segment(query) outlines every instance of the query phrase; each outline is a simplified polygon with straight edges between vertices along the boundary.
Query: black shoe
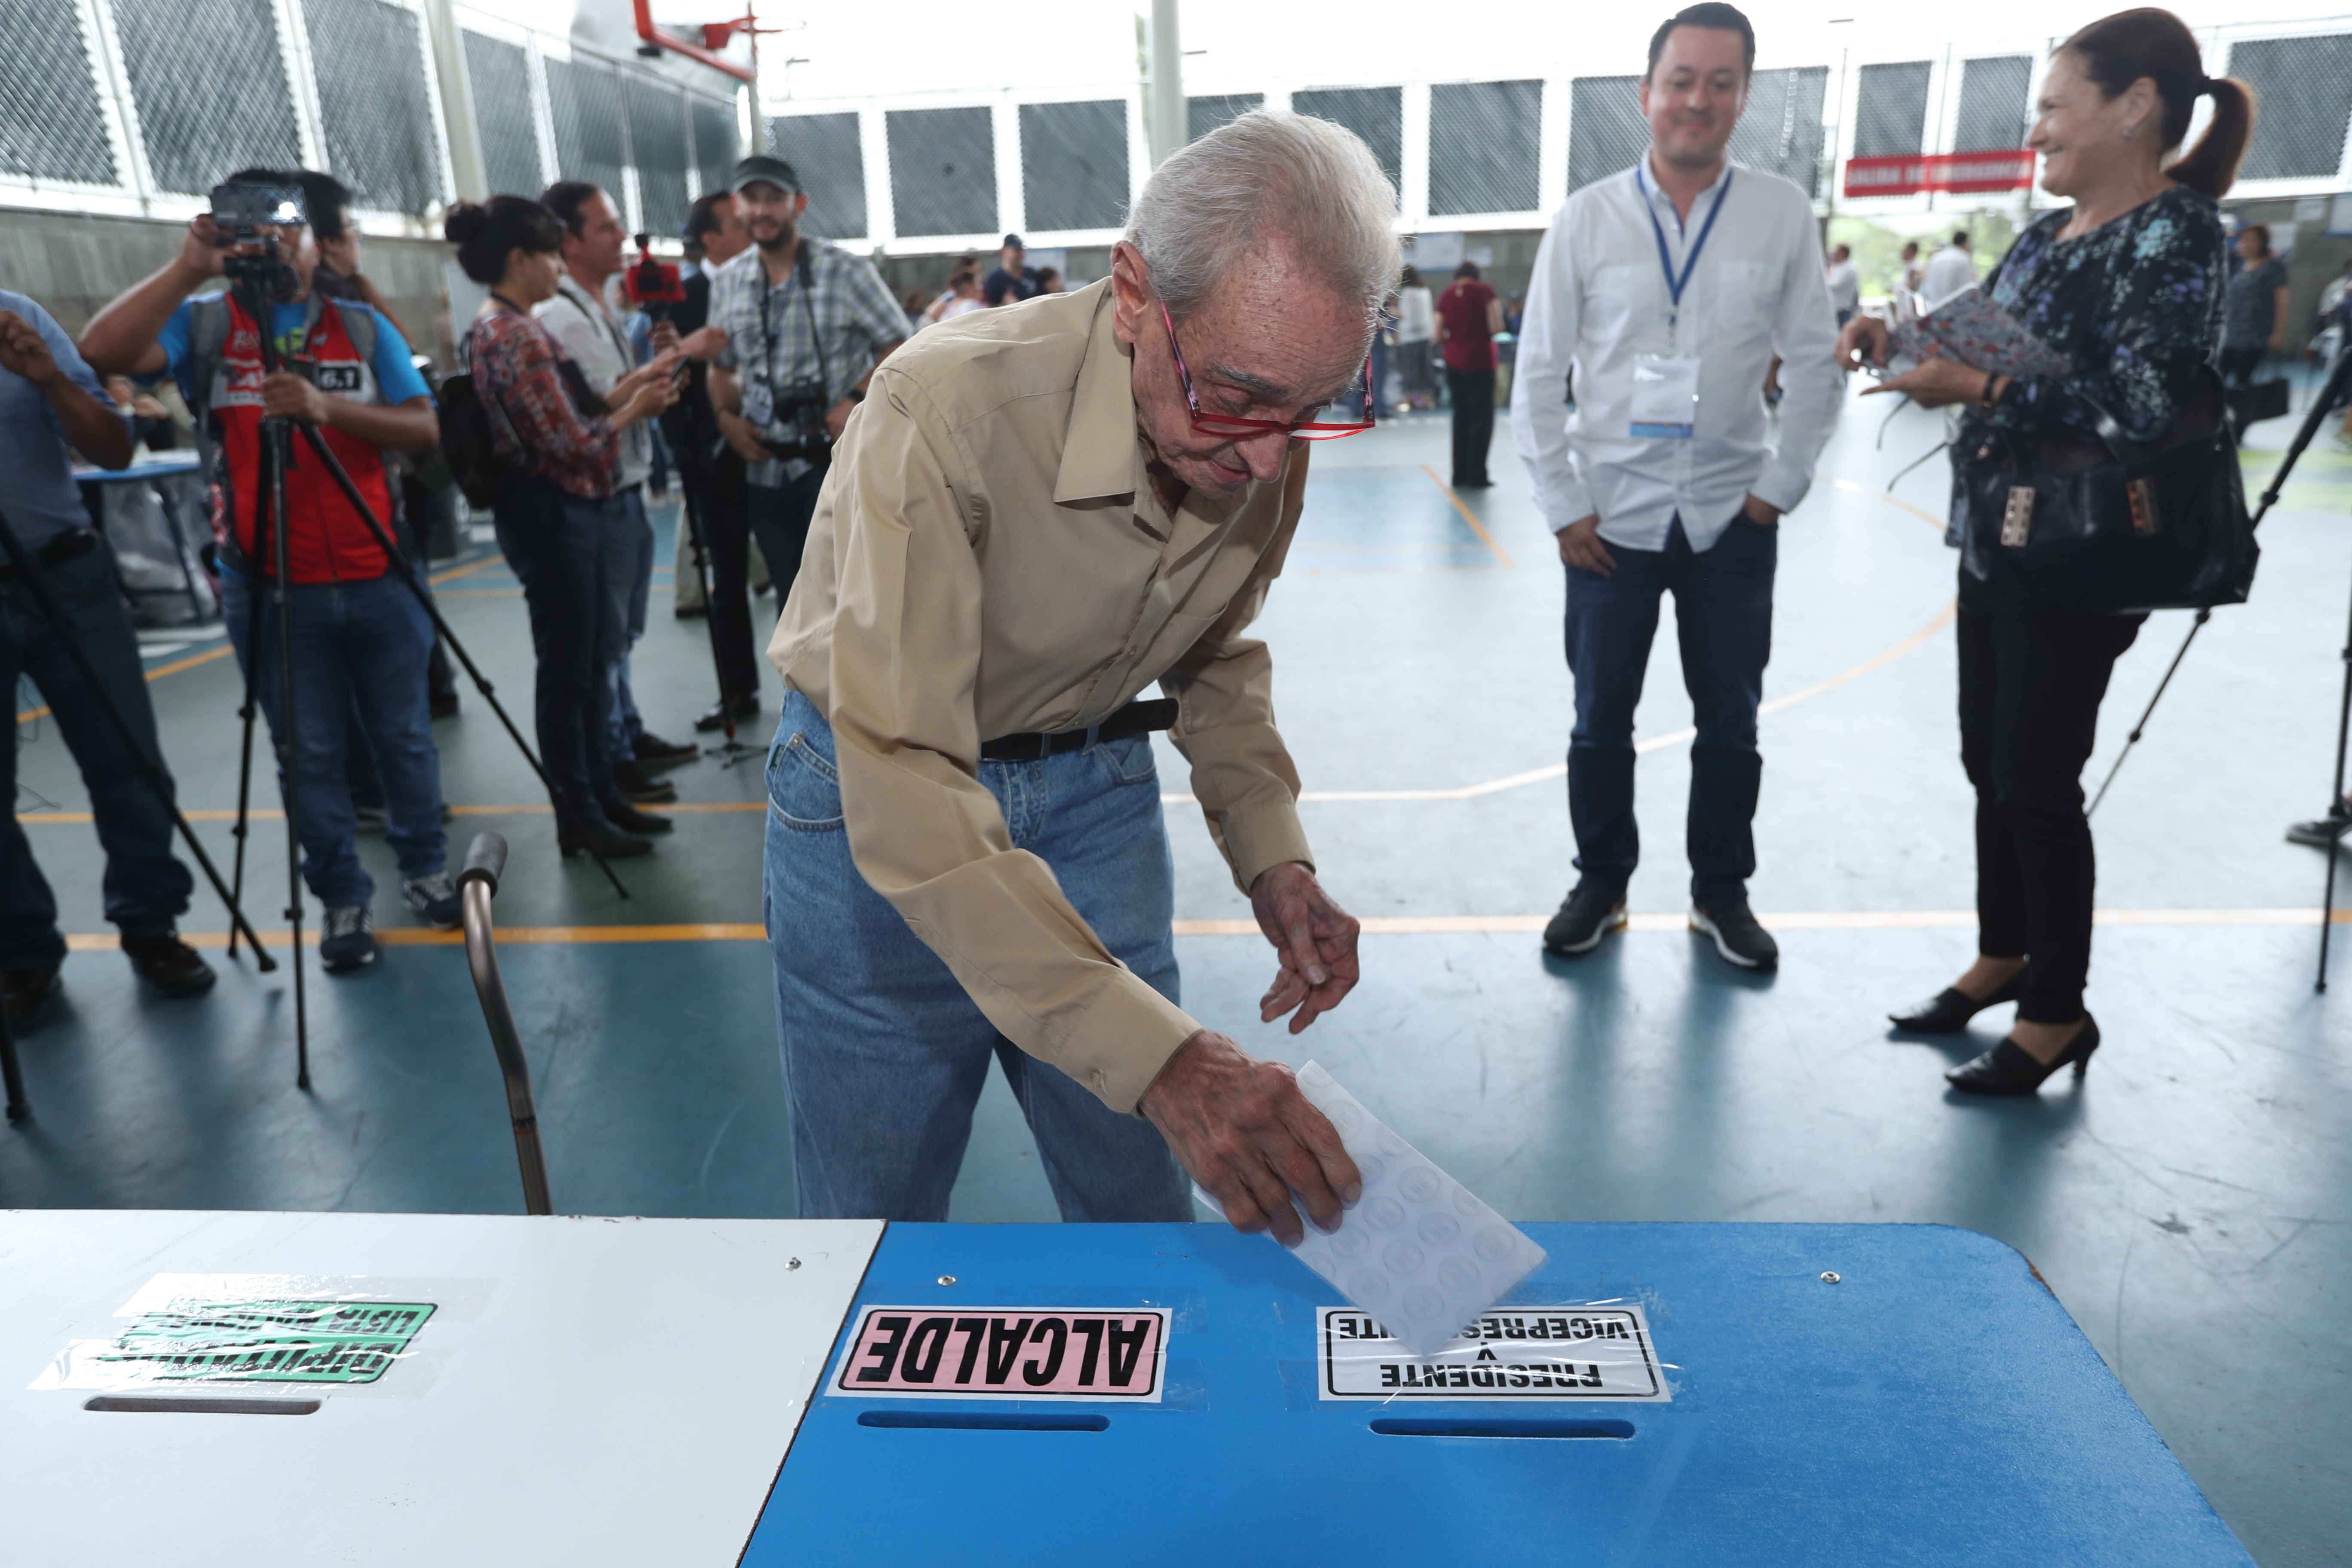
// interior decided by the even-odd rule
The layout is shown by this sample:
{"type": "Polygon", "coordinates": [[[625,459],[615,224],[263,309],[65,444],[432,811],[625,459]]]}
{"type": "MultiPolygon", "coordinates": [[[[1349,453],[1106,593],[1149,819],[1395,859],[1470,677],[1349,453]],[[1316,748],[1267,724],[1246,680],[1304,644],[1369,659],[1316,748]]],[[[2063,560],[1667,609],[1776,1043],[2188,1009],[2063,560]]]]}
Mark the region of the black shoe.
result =
{"type": "Polygon", "coordinates": [[[1452,488],[1457,490],[1465,489],[1481,489],[1494,487],[1490,478],[1482,475],[1477,477],[1465,479],[1458,479],[1454,481],[1452,488]]]}
{"type": "Polygon", "coordinates": [[[2339,842],[2352,826],[2352,815],[2332,815],[2319,818],[2294,823],[2285,831],[2285,837],[2290,842],[2315,847],[2329,847],[2339,842]]]}
{"type": "Polygon", "coordinates": [[[1760,972],[1776,970],[1780,955],[1776,942],[1759,923],[1745,899],[1718,905],[1713,910],[1694,904],[1688,916],[1691,929],[1710,936],[1720,956],[1739,968],[1760,972]]]}
{"type": "Polygon", "coordinates": [[[694,605],[681,605],[675,607],[675,617],[679,619],[700,618],[707,616],[707,606],[699,604],[694,605]]]}
{"type": "Polygon", "coordinates": [[[671,742],[648,731],[643,731],[635,739],[633,749],[635,762],[642,767],[665,767],[678,764],[700,756],[700,747],[691,743],[671,742]]]}
{"type": "Polygon", "coordinates": [[[218,978],[215,971],[189,946],[171,931],[154,937],[121,937],[121,945],[135,973],[169,997],[190,997],[201,995],[212,989],[218,978]]]}
{"type": "MultiPolygon", "coordinates": [[[[722,703],[714,704],[696,720],[694,727],[698,732],[713,732],[726,728],[728,704],[722,703]]],[[[744,696],[737,699],[733,706],[733,719],[739,726],[755,720],[761,715],[761,705],[757,696],[744,696]]]]}
{"type": "Polygon", "coordinates": [[[323,929],[318,950],[323,968],[330,973],[347,973],[373,963],[377,950],[373,930],[371,910],[365,906],[329,907],[324,912],[323,929]]]}
{"type": "Polygon", "coordinates": [[[1610,931],[1624,929],[1627,920],[1622,894],[1582,882],[1569,896],[1543,931],[1543,948],[1557,956],[1575,957],[1593,951],[1610,931]]]}
{"type": "Polygon", "coordinates": [[[604,807],[604,816],[614,826],[628,834],[646,836],[669,833],[675,829],[674,818],[639,811],[625,804],[606,803],[604,807]]]}
{"type": "Polygon", "coordinates": [[[634,761],[614,762],[612,768],[614,786],[625,800],[639,804],[673,802],[677,798],[675,785],[667,780],[656,776],[641,763],[634,761]]]}
{"type": "Polygon", "coordinates": [[[628,834],[601,819],[591,825],[571,825],[559,827],[559,845],[562,855],[568,859],[592,850],[607,860],[637,857],[651,853],[654,847],[647,839],[628,834]]]}
{"type": "Polygon", "coordinates": [[[1906,1012],[1887,1016],[1897,1029],[1906,1033],[1931,1035],[1961,1032],[1977,1012],[2018,1000],[2025,990],[2031,968],[2023,968],[1981,1002],[1955,987],[1943,990],[1932,999],[1915,1005],[1906,1012]]]}
{"type": "Polygon", "coordinates": [[[2078,1081],[2084,1078],[2089,1059],[2101,1042],[2096,1021],[2086,1014],[2083,1028],[2055,1059],[2045,1066],[2006,1037],[1991,1049],[1944,1075],[1956,1090],[1987,1096],[2022,1097],[2034,1095],[2046,1079],[2070,1064],[2078,1081]]]}
{"type": "Polygon", "coordinates": [[[0,1005],[5,1005],[6,1020],[12,1032],[18,1035],[28,1033],[42,1023],[49,1004],[61,989],[59,963],[6,970],[0,977],[0,1005]]]}
{"type": "Polygon", "coordinates": [[[461,710],[457,692],[453,690],[428,693],[428,715],[430,720],[436,721],[456,716],[461,710]]]}

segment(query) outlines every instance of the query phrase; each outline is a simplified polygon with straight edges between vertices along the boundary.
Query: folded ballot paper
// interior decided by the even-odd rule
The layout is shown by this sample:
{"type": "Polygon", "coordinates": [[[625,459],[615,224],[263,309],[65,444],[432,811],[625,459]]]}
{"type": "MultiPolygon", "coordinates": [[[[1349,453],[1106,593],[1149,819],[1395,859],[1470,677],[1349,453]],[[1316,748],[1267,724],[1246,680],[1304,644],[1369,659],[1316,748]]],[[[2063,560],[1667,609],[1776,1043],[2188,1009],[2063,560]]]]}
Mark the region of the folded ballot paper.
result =
{"type": "Polygon", "coordinates": [[[1889,371],[1902,374],[1929,357],[1948,357],[1975,369],[2014,377],[2042,376],[2063,377],[2073,373],[2070,362],[2045,343],[1980,289],[1972,286],[1955,295],[1928,314],[1897,325],[1893,331],[1888,357],[1889,371]]]}
{"type": "MultiPolygon", "coordinates": [[[[1344,1294],[1352,1304],[1377,1318],[1413,1355],[1432,1356],[1546,1261],[1546,1252],[1378,1120],[1318,1064],[1310,1061],[1297,1073],[1303,1096],[1330,1120],[1361,1174],[1363,1194],[1333,1233],[1319,1232],[1310,1219],[1295,1256],[1344,1294]]],[[[1195,1196],[1222,1215],[1222,1206],[1196,1184],[1195,1196]]]]}

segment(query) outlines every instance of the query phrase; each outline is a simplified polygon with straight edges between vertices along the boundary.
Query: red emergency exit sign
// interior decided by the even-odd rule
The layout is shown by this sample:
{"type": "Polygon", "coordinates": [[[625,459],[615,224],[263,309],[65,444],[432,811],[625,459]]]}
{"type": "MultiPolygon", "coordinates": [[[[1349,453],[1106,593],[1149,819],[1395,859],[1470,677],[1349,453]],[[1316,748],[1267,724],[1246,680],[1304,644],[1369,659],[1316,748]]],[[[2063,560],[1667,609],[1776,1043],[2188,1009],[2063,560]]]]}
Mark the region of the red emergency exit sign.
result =
{"type": "Polygon", "coordinates": [[[1934,155],[1853,158],[1845,165],[1843,194],[1849,197],[1908,195],[1929,192],[1983,194],[2029,189],[2032,184],[2035,156],[2030,150],[1948,153],[1934,155]]]}

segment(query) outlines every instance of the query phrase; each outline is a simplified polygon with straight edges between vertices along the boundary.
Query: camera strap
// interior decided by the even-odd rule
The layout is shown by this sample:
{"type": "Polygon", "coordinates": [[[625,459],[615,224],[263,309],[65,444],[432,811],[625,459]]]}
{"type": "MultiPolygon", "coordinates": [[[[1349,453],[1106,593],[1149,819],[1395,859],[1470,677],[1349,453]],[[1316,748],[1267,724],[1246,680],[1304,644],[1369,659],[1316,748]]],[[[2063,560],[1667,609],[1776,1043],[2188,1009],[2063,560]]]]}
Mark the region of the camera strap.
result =
{"type": "MultiPolygon", "coordinates": [[[[814,260],[811,246],[803,237],[796,247],[794,269],[785,287],[788,293],[797,282],[808,321],[811,339],[817,359],[821,387],[830,407],[831,395],[829,369],[814,310],[810,279],[814,260]]],[[[759,378],[772,396],[774,390],[774,344],[770,309],[772,289],[762,257],[757,268],[761,283],[760,311],[763,350],[759,378]]]]}

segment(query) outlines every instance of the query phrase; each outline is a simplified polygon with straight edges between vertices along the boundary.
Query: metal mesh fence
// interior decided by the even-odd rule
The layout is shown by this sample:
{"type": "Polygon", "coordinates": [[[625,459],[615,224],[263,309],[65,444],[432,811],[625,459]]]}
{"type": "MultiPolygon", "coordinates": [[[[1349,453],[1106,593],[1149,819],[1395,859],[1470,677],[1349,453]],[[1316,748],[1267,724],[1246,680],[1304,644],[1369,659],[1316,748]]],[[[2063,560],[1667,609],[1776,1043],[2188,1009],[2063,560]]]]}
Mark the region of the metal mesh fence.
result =
{"type": "Polygon", "coordinates": [[[694,142],[695,162],[699,173],[702,193],[725,189],[734,163],[739,160],[737,121],[732,105],[723,104],[698,96],[688,96],[688,110],[694,142]]]}
{"type": "Polygon", "coordinates": [[[1819,195],[1823,170],[1824,134],[1823,110],[1829,74],[1826,66],[1761,71],[1752,77],[1748,102],[1729,143],[1729,156],[1740,165],[1788,178],[1810,196],[1819,195]]]}
{"type": "Polygon", "coordinates": [[[642,229],[655,235],[677,237],[684,226],[690,199],[688,187],[688,151],[682,95],[677,88],[647,82],[632,77],[625,81],[632,153],[637,174],[642,229]]]}
{"type": "Polygon", "coordinates": [[[1293,94],[1292,108],[1296,112],[1328,120],[1351,131],[1364,140],[1391,181],[1401,183],[1402,158],[1402,94],[1401,87],[1312,89],[1293,94]]]}
{"type": "Polygon", "coordinates": [[[1540,79],[1433,85],[1430,97],[1428,208],[1432,216],[1528,211],[1538,202],[1541,83],[1540,79]]]}
{"type": "Polygon", "coordinates": [[[532,91],[527,55],[521,47],[467,31],[464,36],[467,71],[489,186],[493,193],[535,195],[550,183],[542,167],[532,109],[532,91]]]}
{"type": "Polygon", "coordinates": [[[992,117],[988,108],[976,107],[887,111],[886,128],[897,232],[902,236],[950,236],[983,233],[995,228],[997,214],[992,117]]]}
{"type": "Polygon", "coordinates": [[[39,63],[36,68],[13,68],[0,73],[0,170],[18,174],[104,184],[115,183],[117,174],[74,0],[0,0],[0,36],[7,38],[19,61],[39,63]]]}
{"type": "Polygon", "coordinates": [[[1959,103],[1953,151],[1965,153],[2015,150],[2022,146],[2030,118],[2029,96],[2034,60],[2031,55],[2014,55],[1968,59],[1963,65],[1959,103]]]}
{"type": "Polygon", "coordinates": [[[1124,99],[1089,101],[1021,105],[1019,114],[1025,221],[1031,227],[1043,230],[1108,228],[1123,224],[1129,200],[1129,106],[1124,99]]]}
{"type": "Polygon", "coordinates": [[[1923,151],[1928,89],[1932,69],[1931,61],[1864,65],[1859,71],[1853,156],[1861,157],[1916,155],[1923,151]]]}
{"type": "Polygon", "coordinates": [[[2229,51],[2227,73],[2249,83],[2257,100],[2256,129],[2252,147],[2240,171],[2240,179],[2333,176],[2343,165],[2348,121],[2352,121],[2352,35],[2237,41],[2229,51]]]}
{"type": "Polygon", "coordinates": [[[244,166],[294,167],[302,162],[300,137],[282,62],[270,0],[115,0],[113,11],[149,167],[159,190],[193,195],[206,192],[226,174],[244,166]]]}
{"type": "Polygon", "coordinates": [[[1571,192],[1633,166],[1647,149],[1651,132],[1639,107],[1639,76],[1578,78],[1571,83],[1571,101],[1569,185],[1571,192]]]}
{"type": "Polygon", "coordinates": [[[1244,113],[1262,108],[1265,102],[1264,94],[1196,95],[1187,99],[1187,141],[1196,141],[1244,113]]]}
{"type": "Polygon", "coordinates": [[[623,174],[625,156],[622,116],[615,111],[614,73],[600,66],[579,61],[566,62],[550,58],[545,61],[561,178],[592,182],[618,202],[624,185],[623,174]]]}
{"type": "Polygon", "coordinates": [[[833,239],[863,237],[870,232],[858,115],[850,112],[772,119],[768,139],[776,154],[791,163],[811,199],[803,222],[803,230],[814,236],[833,239]]]}
{"type": "Polygon", "coordinates": [[[328,164],[362,206],[418,216],[446,195],[439,141],[425,75],[420,23],[415,12],[380,0],[305,0],[306,17],[328,164]]]}

